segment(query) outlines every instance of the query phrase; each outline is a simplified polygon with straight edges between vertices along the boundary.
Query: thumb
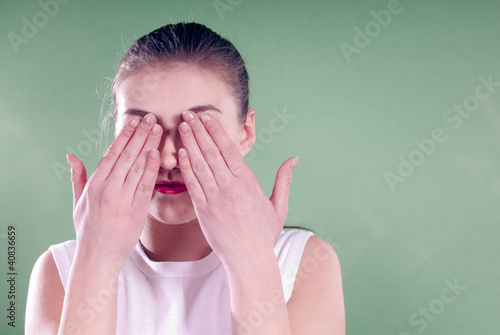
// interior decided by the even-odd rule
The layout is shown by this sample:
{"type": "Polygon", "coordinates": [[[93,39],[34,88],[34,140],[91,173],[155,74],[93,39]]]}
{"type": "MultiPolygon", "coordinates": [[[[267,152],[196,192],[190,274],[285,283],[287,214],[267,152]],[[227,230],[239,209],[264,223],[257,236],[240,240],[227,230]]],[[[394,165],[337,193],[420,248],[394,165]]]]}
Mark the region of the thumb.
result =
{"type": "Polygon", "coordinates": [[[291,186],[292,180],[292,173],[298,161],[298,156],[290,158],[282,164],[277,173],[275,183],[270,200],[272,202],[278,217],[283,224],[284,224],[288,215],[288,205],[289,191],[291,186]]]}
{"type": "Polygon", "coordinates": [[[68,163],[71,168],[71,178],[73,194],[73,213],[79,200],[82,194],[84,189],[87,182],[87,175],[86,170],[82,162],[76,156],[71,154],[67,154],[66,156],[68,163]]]}

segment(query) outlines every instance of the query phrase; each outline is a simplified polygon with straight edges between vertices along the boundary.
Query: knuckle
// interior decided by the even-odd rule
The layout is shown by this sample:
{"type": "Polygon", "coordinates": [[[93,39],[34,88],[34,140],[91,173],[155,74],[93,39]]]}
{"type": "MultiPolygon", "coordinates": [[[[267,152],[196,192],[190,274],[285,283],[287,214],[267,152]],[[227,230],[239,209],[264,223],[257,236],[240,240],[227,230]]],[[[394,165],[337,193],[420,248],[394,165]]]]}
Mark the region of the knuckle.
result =
{"type": "Polygon", "coordinates": [[[195,172],[202,172],[207,168],[207,164],[204,162],[198,162],[200,163],[196,163],[193,168],[195,172]]]}
{"type": "Polygon", "coordinates": [[[142,164],[135,162],[137,163],[133,164],[131,169],[133,173],[141,175],[143,174],[145,170],[145,166],[142,164]]]}
{"type": "Polygon", "coordinates": [[[193,132],[197,132],[201,130],[201,129],[205,127],[199,123],[201,122],[195,122],[197,123],[193,126],[191,126],[193,131],[193,132]]]}
{"type": "Polygon", "coordinates": [[[191,164],[188,162],[183,162],[179,164],[181,165],[180,166],[181,170],[188,172],[192,170],[191,168],[191,164]]]}
{"type": "Polygon", "coordinates": [[[193,191],[198,189],[199,187],[199,183],[196,181],[191,181],[187,183],[186,186],[187,189],[193,191]]]}
{"type": "Polygon", "coordinates": [[[109,161],[116,161],[116,160],[118,157],[119,156],[118,153],[111,148],[109,148],[105,153],[103,157],[105,159],[109,161]]]}
{"type": "Polygon", "coordinates": [[[121,132],[124,136],[128,138],[132,137],[132,136],[134,132],[134,130],[129,128],[130,127],[127,126],[123,127],[123,128],[121,132]]]}
{"type": "Polygon", "coordinates": [[[146,137],[148,135],[148,131],[143,128],[139,126],[137,127],[135,132],[136,136],[142,137],[146,137]]]}
{"type": "Polygon", "coordinates": [[[236,147],[235,149],[234,145],[228,145],[223,147],[222,147],[221,151],[225,158],[226,157],[231,158],[235,156],[236,154],[236,147]]]}
{"type": "MultiPolygon", "coordinates": [[[[148,162],[145,168],[149,171],[153,171],[153,172],[158,170],[158,168],[157,163],[153,162],[152,163],[149,159],[148,162]]],[[[158,163],[158,160],[157,161],[158,163]]]]}
{"type": "Polygon", "coordinates": [[[146,183],[144,182],[140,182],[138,186],[138,190],[141,192],[146,193],[150,192],[152,189],[152,187],[146,183]]]}
{"type": "Polygon", "coordinates": [[[207,150],[205,154],[206,159],[210,161],[214,161],[217,157],[219,154],[219,150],[216,148],[212,147],[207,150]]]}
{"type": "Polygon", "coordinates": [[[233,173],[239,175],[241,173],[243,173],[244,169],[244,165],[242,164],[235,164],[231,169],[233,173]]]}
{"type": "Polygon", "coordinates": [[[216,178],[219,182],[220,187],[228,187],[226,186],[230,185],[230,176],[226,173],[219,173],[216,178]]]}
{"type": "Polygon", "coordinates": [[[216,184],[211,184],[206,187],[207,188],[206,191],[207,195],[213,196],[217,196],[219,192],[219,190],[216,184]]]}
{"type": "Polygon", "coordinates": [[[219,128],[218,124],[214,123],[214,120],[216,123],[216,118],[212,118],[213,121],[211,127],[208,128],[210,128],[210,132],[212,136],[213,136],[219,133],[220,132],[220,128],[219,128]]]}
{"type": "Polygon", "coordinates": [[[101,204],[104,206],[108,206],[112,205],[115,199],[115,195],[114,197],[109,191],[105,190],[103,190],[103,191],[100,198],[101,198],[101,204]]]}
{"type": "Polygon", "coordinates": [[[129,151],[125,149],[121,154],[120,156],[123,161],[128,164],[132,164],[134,161],[134,157],[129,151]]]}
{"type": "Polygon", "coordinates": [[[194,139],[190,138],[188,139],[184,138],[183,140],[183,144],[184,143],[186,148],[188,148],[193,146],[197,143],[196,142],[194,139]]]}

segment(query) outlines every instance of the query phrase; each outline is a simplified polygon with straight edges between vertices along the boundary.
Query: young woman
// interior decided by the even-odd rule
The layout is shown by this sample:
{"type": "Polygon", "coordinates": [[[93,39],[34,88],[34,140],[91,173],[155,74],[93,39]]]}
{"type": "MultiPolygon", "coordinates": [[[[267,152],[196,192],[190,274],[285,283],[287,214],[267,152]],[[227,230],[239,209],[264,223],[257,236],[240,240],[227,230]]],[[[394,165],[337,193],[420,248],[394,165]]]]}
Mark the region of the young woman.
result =
{"type": "Polygon", "coordinates": [[[288,199],[293,170],[298,161],[294,158],[287,159],[278,170],[272,196],[267,198],[257,179],[243,158],[255,141],[255,111],[248,107],[248,77],[243,60],[233,45],[203,25],[192,23],[179,23],[164,26],[138,39],[121,60],[113,85],[115,137],[89,180],[83,164],[75,155],[68,155],[74,198],[74,222],[77,239],[51,246],[37,261],[31,275],[26,314],[26,334],[260,334],[329,335],[346,333],[340,268],[336,253],[327,242],[308,231],[297,229],[283,230],[288,213],[288,199]]]}

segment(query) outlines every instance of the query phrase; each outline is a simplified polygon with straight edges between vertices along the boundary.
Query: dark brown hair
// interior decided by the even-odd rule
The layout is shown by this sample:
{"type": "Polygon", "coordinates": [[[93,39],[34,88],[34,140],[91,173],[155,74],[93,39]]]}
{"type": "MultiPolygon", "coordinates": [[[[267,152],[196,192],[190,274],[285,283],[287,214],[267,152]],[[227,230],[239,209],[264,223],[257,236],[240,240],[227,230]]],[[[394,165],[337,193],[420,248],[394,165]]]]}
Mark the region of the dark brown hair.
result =
{"type": "MultiPolygon", "coordinates": [[[[188,23],[181,22],[176,24],[169,24],[155,30],[137,39],[128,50],[120,62],[112,85],[113,103],[113,110],[104,117],[103,124],[111,117],[116,121],[116,93],[123,80],[138,71],[150,68],[157,65],[170,64],[185,64],[194,65],[202,69],[209,70],[228,85],[232,89],[232,93],[237,102],[239,115],[238,119],[241,125],[245,124],[249,102],[249,78],[244,61],[238,51],[233,44],[204,25],[192,22],[188,23]]],[[[286,226],[283,228],[294,228],[314,231],[308,228],[297,226],[286,226]]],[[[140,95],[140,86],[136,93],[140,95]]]]}

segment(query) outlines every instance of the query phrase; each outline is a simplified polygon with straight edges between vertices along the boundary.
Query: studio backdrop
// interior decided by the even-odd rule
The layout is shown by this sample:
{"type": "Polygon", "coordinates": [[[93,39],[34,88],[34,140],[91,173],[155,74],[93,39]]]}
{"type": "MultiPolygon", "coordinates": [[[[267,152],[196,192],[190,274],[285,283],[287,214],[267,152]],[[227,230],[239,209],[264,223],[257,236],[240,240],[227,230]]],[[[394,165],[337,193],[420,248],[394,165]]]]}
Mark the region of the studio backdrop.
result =
{"type": "Polygon", "coordinates": [[[255,110],[257,140],[245,159],[270,197],[278,167],[289,157],[300,156],[291,187],[287,225],[307,226],[336,249],[341,265],[345,302],[347,334],[417,335],[499,334],[500,297],[500,61],[500,0],[391,0],[315,1],[213,0],[203,1],[1,0],[0,5],[0,151],[1,163],[0,206],[0,334],[23,334],[28,283],[35,260],[51,245],[74,239],[70,172],[65,156],[69,152],[83,160],[90,178],[102,155],[105,146],[112,142],[113,124],[106,136],[101,136],[100,120],[110,107],[110,84],[120,58],[135,39],[165,24],[188,20],[202,23],[233,42],[245,59],[250,78],[250,104],[255,110]]]}

